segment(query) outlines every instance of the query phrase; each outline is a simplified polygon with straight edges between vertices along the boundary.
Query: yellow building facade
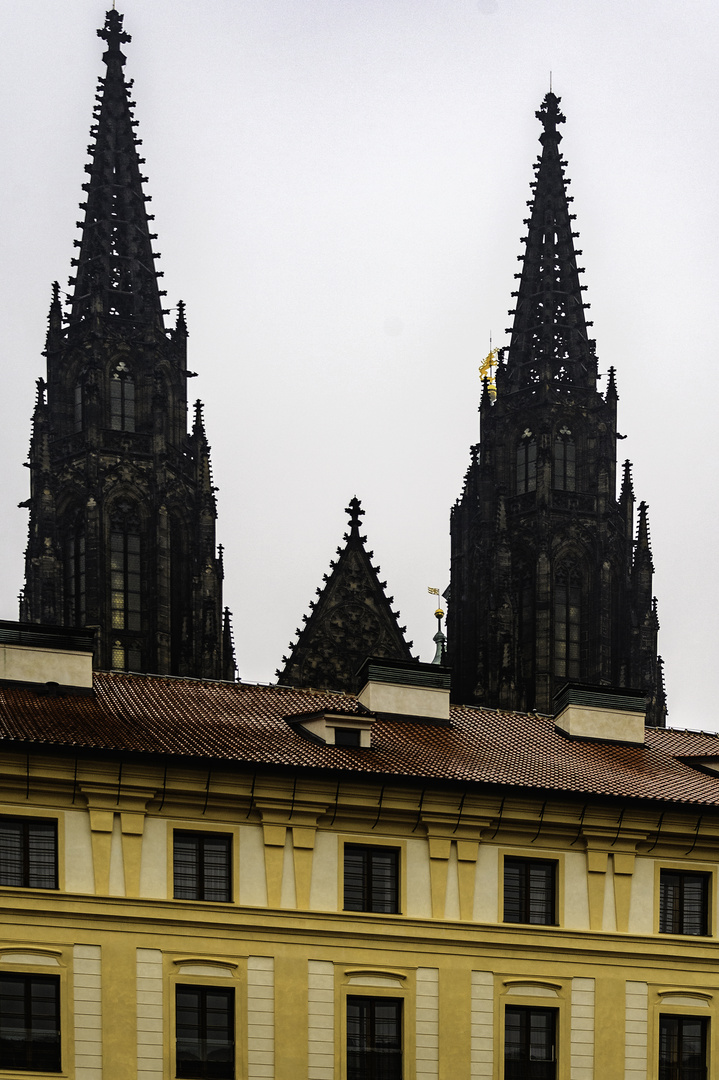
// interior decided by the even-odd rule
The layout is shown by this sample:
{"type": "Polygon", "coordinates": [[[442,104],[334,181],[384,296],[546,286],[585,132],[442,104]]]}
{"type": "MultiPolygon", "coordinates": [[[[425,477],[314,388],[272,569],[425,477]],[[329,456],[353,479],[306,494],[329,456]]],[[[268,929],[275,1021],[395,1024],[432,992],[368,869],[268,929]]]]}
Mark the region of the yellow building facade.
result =
{"type": "MultiPolygon", "coordinates": [[[[537,774],[566,766],[542,757],[547,718],[520,717],[524,733],[537,726],[538,742],[514,749],[517,714],[483,713],[487,733],[507,725],[493,748],[480,733],[469,755],[457,709],[446,719],[356,711],[357,700],[344,695],[334,710],[316,693],[97,673],[94,688],[8,681],[2,685],[0,783],[0,1002],[0,1077],[22,1077],[29,1072],[87,1080],[164,1080],[178,1076],[338,1080],[346,1077],[463,1078],[554,1077],[558,1080],[635,1080],[713,1076],[719,1008],[716,875],[719,814],[705,793],[719,786],[710,751],[717,737],[658,731],[643,745],[569,739],[550,725],[577,769],[589,760],[606,789],[642,773],[643,792],[661,784],[655,800],[552,790],[537,774]],[[324,716],[335,742],[297,733],[303,716],[315,729],[324,716]],[[238,729],[255,743],[255,760],[235,760],[238,729]],[[355,726],[371,726],[371,746],[341,744],[355,726]],[[688,1059],[673,1072],[659,1071],[671,1043],[688,1059]],[[57,1019],[33,1012],[35,992],[49,995],[57,1019]],[[496,783],[500,770],[524,772],[526,783],[496,783]],[[152,730],[165,741],[166,751],[139,748],[152,730]],[[660,749],[673,739],[680,744],[681,761],[660,749]],[[671,784],[684,784],[686,804],[670,796],[671,784]],[[187,752],[190,739],[205,739],[205,753],[187,752]],[[429,768],[428,738],[441,768],[429,768]]],[[[401,674],[395,673],[394,705],[401,710],[401,674]]]]}

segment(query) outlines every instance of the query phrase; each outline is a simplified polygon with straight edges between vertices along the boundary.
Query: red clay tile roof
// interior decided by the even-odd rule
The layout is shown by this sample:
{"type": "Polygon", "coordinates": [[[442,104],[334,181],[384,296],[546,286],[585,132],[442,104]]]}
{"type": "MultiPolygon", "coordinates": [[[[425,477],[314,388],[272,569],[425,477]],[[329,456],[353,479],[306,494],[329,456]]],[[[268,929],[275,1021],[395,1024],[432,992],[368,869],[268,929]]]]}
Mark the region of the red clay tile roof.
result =
{"type": "Polygon", "coordinates": [[[719,755],[718,735],[648,728],[645,746],[637,747],[574,741],[556,733],[551,717],[452,706],[450,727],[381,719],[373,724],[371,749],[327,746],[307,741],[284,718],[326,709],[357,710],[354,697],[305,690],[97,672],[94,696],[43,696],[26,686],[0,685],[0,742],[6,750],[16,741],[67,750],[94,750],[168,755],[249,765],[264,765],[445,782],[489,784],[516,789],[529,787],[570,794],[648,799],[654,801],[719,806],[719,777],[705,774],[681,759],[719,755]]]}

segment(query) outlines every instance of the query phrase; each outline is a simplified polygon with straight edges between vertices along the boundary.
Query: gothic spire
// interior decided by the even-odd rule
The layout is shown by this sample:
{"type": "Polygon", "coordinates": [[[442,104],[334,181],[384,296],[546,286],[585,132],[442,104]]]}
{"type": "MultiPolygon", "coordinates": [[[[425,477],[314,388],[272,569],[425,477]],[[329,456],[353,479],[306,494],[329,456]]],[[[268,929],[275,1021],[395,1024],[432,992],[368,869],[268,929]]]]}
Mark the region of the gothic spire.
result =
{"type": "Polygon", "coordinates": [[[123,16],[113,8],[107,12],[104,27],[96,32],[108,44],[103,59],[106,65],[106,76],[100,79],[91,134],[95,141],[87,148],[91,161],[85,167],[90,179],[83,186],[88,198],[79,206],[86,211],[84,221],[78,223],[83,238],[75,244],[80,248],[79,257],[72,261],[78,272],[69,282],[74,287],[71,305],[71,326],[92,315],[119,318],[126,324],[152,325],[163,330],[163,317],[156,269],[149,223],[153,216],[146,212],[141,165],[145,163],[136,150],[142,141],[135,136],[134,102],[130,100],[131,83],[124,79],[125,58],[120,46],[132,39],[123,29],[123,16]]]}
{"type": "Polygon", "coordinates": [[[349,532],[344,534],[345,547],[337,549],[337,560],[330,563],[331,573],[324,576],[325,586],[317,589],[318,601],[310,603],[311,615],[303,617],[304,628],[296,631],[298,640],[292,645],[289,657],[283,657],[283,669],[276,673],[281,684],[357,692],[356,674],[369,656],[412,661],[410,650],[412,643],[404,639],[405,628],[398,625],[399,613],[392,609],[393,598],[386,595],[386,583],[379,580],[379,567],[372,564],[373,552],[366,549],[366,537],[360,534],[361,517],[365,514],[356,496],[345,510],[349,516],[349,532]]]}
{"type": "Polygon", "coordinates": [[[545,97],[536,115],[543,125],[542,152],[535,166],[536,178],[532,185],[534,196],[530,204],[532,215],[523,222],[528,226],[524,254],[518,257],[523,264],[516,300],[516,308],[509,312],[515,316],[504,374],[500,381],[506,393],[537,383],[596,389],[597,364],[593,342],[588,337],[582,295],[584,288],[578,279],[582,269],[577,266],[574,239],[579,234],[572,231],[573,214],[569,212],[570,197],[565,189],[570,181],[564,177],[565,162],[558,147],[562,137],[557,128],[565,119],[559,107],[560,99],[550,91],[545,97]]]}

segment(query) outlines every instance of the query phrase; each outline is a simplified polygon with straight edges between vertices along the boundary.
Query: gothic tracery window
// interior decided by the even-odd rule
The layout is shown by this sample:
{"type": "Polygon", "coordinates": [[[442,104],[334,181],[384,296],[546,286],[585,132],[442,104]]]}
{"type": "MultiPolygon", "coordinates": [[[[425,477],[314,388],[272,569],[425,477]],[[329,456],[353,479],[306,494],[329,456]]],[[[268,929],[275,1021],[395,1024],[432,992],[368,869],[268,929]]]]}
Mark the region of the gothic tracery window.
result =
{"type": "Polygon", "coordinates": [[[130,370],[124,361],[120,361],[113,370],[110,381],[110,425],[113,430],[135,432],[135,382],[130,370]]]}
{"type": "Polygon", "coordinates": [[[564,425],[556,435],[554,443],[553,478],[553,486],[556,490],[569,491],[576,491],[576,445],[570,430],[564,425]]]}
{"type": "Polygon", "coordinates": [[[110,580],[111,626],[115,633],[123,631],[131,633],[119,635],[113,644],[113,667],[136,669],[141,666],[139,635],[141,628],[141,543],[139,520],[132,505],[123,501],[117,505],[111,519],[110,538],[110,580]]]}
{"type": "Polygon", "coordinates": [[[65,593],[66,618],[68,625],[83,626],[86,620],[86,540],[82,515],[78,512],[66,534],[64,544],[65,593]]]}
{"type": "Polygon", "coordinates": [[[516,493],[520,494],[536,490],[537,454],[537,444],[532,432],[527,428],[524,432],[517,446],[516,457],[516,493]]]}
{"type": "Polygon", "coordinates": [[[562,566],[556,571],[554,587],[554,676],[575,681],[581,678],[581,576],[576,568],[562,566]]]}

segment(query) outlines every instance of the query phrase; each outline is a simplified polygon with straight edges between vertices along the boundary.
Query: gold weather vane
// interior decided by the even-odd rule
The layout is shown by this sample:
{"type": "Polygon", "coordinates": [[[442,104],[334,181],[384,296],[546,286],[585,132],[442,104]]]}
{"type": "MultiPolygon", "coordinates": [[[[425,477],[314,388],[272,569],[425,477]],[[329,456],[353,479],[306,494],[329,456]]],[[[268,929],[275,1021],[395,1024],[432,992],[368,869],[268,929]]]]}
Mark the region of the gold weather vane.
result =
{"type": "Polygon", "coordinates": [[[496,386],[494,370],[496,366],[496,361],[499,349],[496,347],[492,348],[492,338],[490,333],[490,346],[488,355],[483,360],[479,367],[480,380],[487,379],[489,394],[493,401],[496,397],[496,386]]]}
{"type": "Polygon", "coordinates": [[[438,597],[438,607],[436,611],[435,610],[435,615],[441,617],[445,613],[439,609],[439,602],[440,592],[439,588],[428,587],[428,594],[434,595],[438,597]]]}

